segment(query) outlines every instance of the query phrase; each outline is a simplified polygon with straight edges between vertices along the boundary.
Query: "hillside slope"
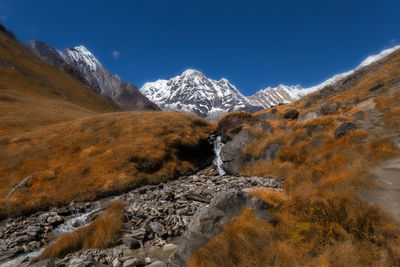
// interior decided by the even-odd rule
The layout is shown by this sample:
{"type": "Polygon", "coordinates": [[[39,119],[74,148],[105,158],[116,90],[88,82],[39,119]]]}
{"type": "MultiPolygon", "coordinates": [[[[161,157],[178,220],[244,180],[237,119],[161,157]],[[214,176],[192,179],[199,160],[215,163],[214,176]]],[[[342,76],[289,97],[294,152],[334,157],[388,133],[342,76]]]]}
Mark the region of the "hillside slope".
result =
{"type": "Polygon", "coordinates": [[[41,60],[27,50],[24,46],[4,32],[0,31],[0,78],[0,121],[0,135],[31,129],[37,126],[61,122],[92,115],[120,110],[110,100],[94,92],[91,88],[65,72],[56,69],[41,60]]]}
{"type": "Polygon", "coordinates": [[[255,189],[249,193],[264,201],[269,208],[268,215],[276,217],[276,222],[269,223],[249,214],[246,210],[225,226],[224,230],[192,255],[188,266],[247,266],[251,261],[251,266],[400,266],[400,236],[398,210],[398,197],[391,197],[400,177],[389,186],[379,187],[383,182],[391,180],[376,173],[372,167],[383,165],[384,170],[399,171],[398,158],[400,151],[400,51],[399,50],[368,66],[361,68],[333,85],[328,86],[293,103],[265,110],[256,114],[240,113],[227,114],[219,123],[218,130],[226,143],[221,152],[225,170],[231,173],[239,172],[244,175],[271,176],[285,181],[282,194],[261,188],[255,189]]]}

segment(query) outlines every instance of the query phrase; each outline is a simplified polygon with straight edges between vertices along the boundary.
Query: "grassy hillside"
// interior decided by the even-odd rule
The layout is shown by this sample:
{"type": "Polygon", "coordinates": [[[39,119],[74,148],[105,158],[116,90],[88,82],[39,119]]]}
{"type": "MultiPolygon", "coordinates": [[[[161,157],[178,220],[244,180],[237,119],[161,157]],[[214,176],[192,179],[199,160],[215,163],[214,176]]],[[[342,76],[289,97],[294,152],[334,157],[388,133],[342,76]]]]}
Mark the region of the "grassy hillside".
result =
{"type": "Polygon", "coordinates": [[[90,117],[44,127],[40,127],[28,132],[0,137],[0,197],[4,198],[12,188],[28,177],[30,177],[26,185],[16,191],[7,199],[0,200],[0,217],[13,216],[55,205],[66,204],[73,200],[92,200],[98,197],[124,191],[141,184],[154,184],[194,170],[212,154],[212,148],[208,143],[207,137],[214,129],[213,125],[197,117],[181,113],[157,112],[118,112],[90,117]]]}
{"type": "Polygon", "coordinates": [[[0,135],[8,134],[31,129],[38,126],[61,122],[92,115],[119,110],[110,100],[95,93],[93,89],[79,81],[75,78],[68,74],[53,68],[29,52],[24,46],[14,39],[10,38],[5,32],[0,31],[0,135]]]}
{"type": "Polygon", "coordinates": [[[372,205],[362,199],[359,195],[361,188],[375,187],[369,171],[372,167],[385,159],[399,155],[398,139],[400,135],[400,50],[380,62],[364,69],[336,85],[322,90],[306,97],[295,103],[265,110],[256,114],[229,114],[220,121],[219,128],[232,133],[245,129],[257,139],[242,150],[254,159],[241,168],[241,174],[270,176],[285,180],[284,191],[280,197],[266,190],[252,193],[272,206],[271,212],[277,219],[276,225],[271,225],[253,216],[250,211],[246,210],[225,227],[225,231],[208,242],[206,246],[194,253],[190,262],[190,266],[375,266],[400,266],[400,233],[398,223],[378,207],[372,205]],[[280,149],[276,158],[271,161],[260,160],[260,154],[272,144],[280,144],[280,149]],[[252,126],[267,114],[272,114],[268,121],[272,128],[273,133],[261,132],[252,126]],[[340,138],[335,138],[335,132],[339,125],[345,121],[354,123],[357,127],[340,138]],[[283,115],[290,107],[299,111],[299,118],[295,120],[284,119],[283,115]],[[338,107],[329,111],[329,106],[338,107]]]}

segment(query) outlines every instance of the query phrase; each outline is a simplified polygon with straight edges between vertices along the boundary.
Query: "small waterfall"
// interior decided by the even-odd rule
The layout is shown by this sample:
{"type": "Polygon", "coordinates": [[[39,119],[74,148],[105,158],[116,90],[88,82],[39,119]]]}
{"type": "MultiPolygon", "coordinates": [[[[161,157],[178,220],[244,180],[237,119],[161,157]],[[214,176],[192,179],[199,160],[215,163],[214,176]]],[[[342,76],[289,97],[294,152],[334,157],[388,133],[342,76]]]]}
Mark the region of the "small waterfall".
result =
{"type": "Polygon", "coordinates": [[[217,165],[217,169],[219,173],[219,175],[225,175],[226,172],[222,169],[223,162],[220,156],[220,154],[221,150],[224,145],[221,140],[221,136],[219,136],[215,139],[214,144],[214,149],[215,157],[213,162],[216,167],[217,165]]]}
{"type": "Polygon", "coordinates": [[[66,233],[74,231],[79,227],[72,226],[77,222],[81,222],[80,226],[81,225],[85,225],[86,224],[86,220],[92,213],[96,212],[101,209],[95,209],[90,211],[89,211],[80,215],[70,219],[61,224],[54,229],[53,232],[58,233],[66,233]]]}

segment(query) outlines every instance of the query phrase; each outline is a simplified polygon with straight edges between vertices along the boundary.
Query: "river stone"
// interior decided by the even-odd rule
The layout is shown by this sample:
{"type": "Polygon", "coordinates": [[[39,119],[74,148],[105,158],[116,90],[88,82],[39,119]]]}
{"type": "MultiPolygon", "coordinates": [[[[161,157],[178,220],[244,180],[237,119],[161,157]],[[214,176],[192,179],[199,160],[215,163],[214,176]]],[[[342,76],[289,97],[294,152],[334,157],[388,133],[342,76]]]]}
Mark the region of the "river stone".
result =
{"type": "Polygon", "coordinates": [[[167,233],[163,225],[158,222],[150,222],[149,227],[150,225],[151,230],[155,233],[160,237],[164,237],[167,233]]]}
{"type": "Polygon", "coordinates": [[[133,231],[132,230],[131,236],[136,239],[141,240],[143,240],[145,236],[146,232],[146,230],[141,228],[133,231]]]}

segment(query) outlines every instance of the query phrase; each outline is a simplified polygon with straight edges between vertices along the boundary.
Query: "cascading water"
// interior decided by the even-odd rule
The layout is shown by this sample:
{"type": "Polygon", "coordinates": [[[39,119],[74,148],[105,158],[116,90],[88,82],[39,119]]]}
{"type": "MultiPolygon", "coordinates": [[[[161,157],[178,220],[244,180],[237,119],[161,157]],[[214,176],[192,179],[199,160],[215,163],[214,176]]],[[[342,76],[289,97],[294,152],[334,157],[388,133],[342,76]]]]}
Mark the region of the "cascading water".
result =
{"type": "Polygon", "coordinates": [[[86,224],[86,221],[90,214],[91,215],[93,213],[98,211],[100,209],[96,209],[92,210],[82,214],[81,215],[70,219],[66,221],[62,224],[56,227],[53,231],[53,232],[58,233],[66,233],[74,231],[79,227],[75,226],[74,226],[76,222],[80,222],[81,224],[79,225],[83,225],[86,224]]]}
{"type": "Polygon", "coordinates": [[[224,175],[227,173],[223,170],[222,165],[223,167],[223,162],[220,156],[220,154],[221,150],[224,145],[221,140],[221,136],[219,136],[215,139],[214,144],[214,149],[215,157],[213,162],[216,167],[217,165],[217,168],[219,175],[224,175]]]}

